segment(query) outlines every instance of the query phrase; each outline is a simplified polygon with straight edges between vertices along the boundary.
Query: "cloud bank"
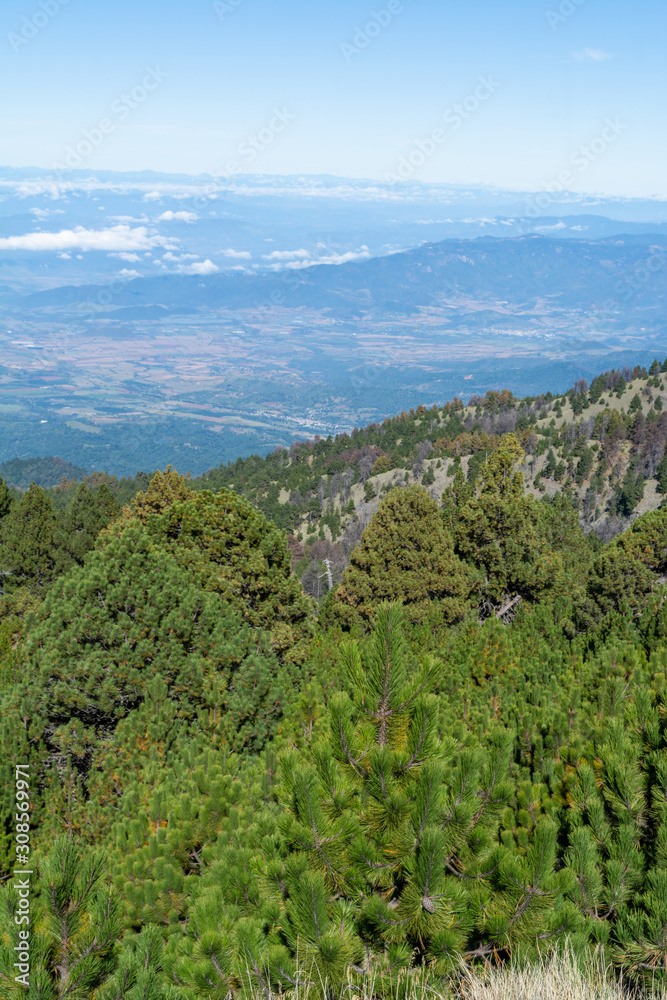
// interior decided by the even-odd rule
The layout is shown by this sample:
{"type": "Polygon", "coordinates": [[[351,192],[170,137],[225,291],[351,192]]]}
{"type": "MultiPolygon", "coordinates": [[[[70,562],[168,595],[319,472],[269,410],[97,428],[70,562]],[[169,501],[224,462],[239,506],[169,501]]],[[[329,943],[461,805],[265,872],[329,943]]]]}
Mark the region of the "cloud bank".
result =
{"type": "Polygon", "coordinates": [[[175,211],[169,210],[164,212],[159,216],[157,221],[181,221],[189,223],[193,222],[199,219],[199,217],[196,212],[180,211],[175,211]]]}
{"type": "Polygon", "coordinates": [[[0,238],[0,250],[59,251],[75,249],[83,251],[98,250],[109,252],[135,252],[139,250],[145,251],[157,247],[173,248],[177,245],[173,239],[157,235],[149,235],[147,227],[137,227],[133,229],[127,225],[120,224],[103,230],[91,230],[81,226],[56,232],[37,232],[23,235],[0,238]]]}

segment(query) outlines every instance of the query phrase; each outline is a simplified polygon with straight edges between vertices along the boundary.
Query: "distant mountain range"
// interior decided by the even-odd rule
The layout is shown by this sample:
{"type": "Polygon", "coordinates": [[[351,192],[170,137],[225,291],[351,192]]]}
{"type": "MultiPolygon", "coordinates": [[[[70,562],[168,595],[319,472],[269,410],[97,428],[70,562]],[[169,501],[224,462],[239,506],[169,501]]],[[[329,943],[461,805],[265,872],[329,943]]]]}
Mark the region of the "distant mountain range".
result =
{"type": "Polygon", "coordinates": [[[484,236],[513,237],[534,234],[562,239],[601,239],[611,236],[666,232],[667,202],[649,199],[609,198],[564,192],[558,194],[508,191],[481,185],[391,184],[326,176],[277,176],[243,175],[227,180],[208,175],[190,176],[144,172],[131,174],[74,170],[55,173],[42,170],[0,168],[0,288],[21,291],[51,288],[65,284],[94,284],[121,278],[162,274],[205,274],[280,269],[305,265],[361,260],[447,239],[473,239],[484,236]]]}
{"type": "MultiPolygon", "coordinates": [[[[133,279],[121,285],[113,294],[108,308],[96,307],[97,316],[141,318],[158,318],[163,311],[243,310],[274,306],[293,309],[307,307],[344,320],[410,315],[425,309],[441,309],[444,320],[460,321],[462,316],[479,326],[514,323],[519,314],[529,323],[541,325],[547,317],[582,310],[590,313],[603,310],[615,328],[640,322],[648,330],[664,330],[667,286],[667,233],[626,235],[595,240],[574,240],[532,235],[503,239],[449,240],[362,261],[352,261],[335,266],[321,264],[292,271],[198,275],[173,275],[133,279]]],[[[102,286],[72,285],[10,298],[9,303],[22,310],[74,309],[98,299],[102,286]]]]}
{"type": "Polygon", "coordinates": [[[507,191],[478,185],[389,184],[325,176],[198,176],[0,169],[0,461],[57,453],[70,461],[126,474],[141,467],[172,464],[198,472],[239,455],[264,454],[301,436],[336,433],[418,405],[506,387],[523,394],[568,387],[576,377],[627,364],[648,364],[667,353],[667,201],[507,191]]]}

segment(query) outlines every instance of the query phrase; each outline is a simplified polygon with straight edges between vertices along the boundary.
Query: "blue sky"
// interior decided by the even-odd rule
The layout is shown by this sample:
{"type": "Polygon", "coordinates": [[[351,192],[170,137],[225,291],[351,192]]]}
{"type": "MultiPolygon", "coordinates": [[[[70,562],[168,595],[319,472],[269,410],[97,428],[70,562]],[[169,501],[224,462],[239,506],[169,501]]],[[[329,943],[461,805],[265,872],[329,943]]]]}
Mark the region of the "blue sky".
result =
{"type": "Polygon", "coordinates": [[[79,147],[85,168],[130,171],[146,169],[188,173],[248,171],[269,174],[331,174],[382,180],[395,175],[426,182],[493,184],[518,189],[541,190],[563,178],[569,190],[631,196],[667,196],[665,105],[667,10],[664,0],[494,0],[376,0],[180,0],[86,0],[5,0],[0,11],[2,110],[1,164],[50,168],[79,147]]]}

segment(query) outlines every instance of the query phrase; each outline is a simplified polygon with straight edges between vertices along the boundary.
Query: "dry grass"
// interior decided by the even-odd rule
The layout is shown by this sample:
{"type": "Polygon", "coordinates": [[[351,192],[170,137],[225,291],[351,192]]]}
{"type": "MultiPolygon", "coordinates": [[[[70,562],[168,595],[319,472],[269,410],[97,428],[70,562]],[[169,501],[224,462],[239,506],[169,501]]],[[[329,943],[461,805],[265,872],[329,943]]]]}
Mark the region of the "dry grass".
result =
{"type": "Polygon", "coordinates": [[[563,955],[555,957],[541,965],[531,966],[522,969],[508,966],[497,969],[490,969],[482,973],[467,970],[456,995],[467,1000],[641,1000],[665,1000],[666,995],[663,991],[641,994],[619,981],[609,970],[590,963],[586,969],[578,968],[567,950],[563,955]]]}
{"type": "MultiPolygon", "coordinates": [[[[509,965],[485,970],[465,968],[460,978],[455,979],[449,990],[439,990],[415,978],[406,989],[383,981],[382,976],[370,975],[361,982],[351,983],[335,994],[335,1000],[667,1000],[667,990],[661,989],[638,992],[626,982],[619,981],[614,972],[590,960],[583,968],[576,963],[567,947],[564,952],[541,963],[522,968],[509,965]]],[[[305,976],[301,985],[274,1000],[322,1000],[333,995],[326,985],[315,975],[305,976]]]]}

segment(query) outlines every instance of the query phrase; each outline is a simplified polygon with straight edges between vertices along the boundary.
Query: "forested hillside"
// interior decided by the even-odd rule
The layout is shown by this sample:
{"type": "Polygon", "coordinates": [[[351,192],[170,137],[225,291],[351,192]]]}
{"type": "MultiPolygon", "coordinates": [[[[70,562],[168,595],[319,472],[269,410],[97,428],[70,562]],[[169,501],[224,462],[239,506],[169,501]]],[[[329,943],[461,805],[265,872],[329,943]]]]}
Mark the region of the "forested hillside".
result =
{"type": "MultiPolygon", "coordinates": [[[[608,541],[637,515],[659,507],[667,482],[665,447],[667,440],[667,363],[655,361],[648,371],[639,367],[607,372],[594,379],[590,386],[581,378],[568,393],[516,399],[508,390],[471,398],[467,405],[457,398],[441,407],[422,407],[333,438],[307,440],[264,457],[254,456],[225,464],[187,483],[193,491],[231,489],[244,496],[287,534],[294,570],[309,595],[320,601],[339,580],[362,533],[386,493],[398,485],[422,484],[439,504],[446,489],[449,497],[474,484],[482,466],[508,433],[514,433],[525,454],[520,466],[528,494],[549,499],[561,493],[569,498],[585,531],[608,541]]],[[[93,497],[105,485],[103,506],[109,505],[108,489],[119,508],[130,502],[138,491],[145,491],[151,476],[145,472],[120,480],[101,471],[86,475],[80,470],[61,469],[61,459],[14,460],[0,469],[17,500],[32,480],[44,487],[57,521],[82,515],[76,513],[85,500],[92,511],[93,497]]],[[[70,531],[61,525],[60,539],[70,531]]]]}
{"type": "Polygon", "coordinates": [[[332,998],[345,990],[399,998],[421,988],[459,996],[464,967],[530,961],[568,946],[581,961],[595,954],[641,991],[667,981],[667,509],[659,506],[667,483],[666,365],[608,373],[563,395],[516,400],[508,391],[401,414],[380,424],[221,467],[196,480],[171,469],[119,481],[100,472],[50,488],[0,481],[0,744],[3,773],[0,827],[0,993],[3,997],[188,1000],[300,993],[332,998]],[[30,968],[30,992],[19,978],[30,968]]]}

